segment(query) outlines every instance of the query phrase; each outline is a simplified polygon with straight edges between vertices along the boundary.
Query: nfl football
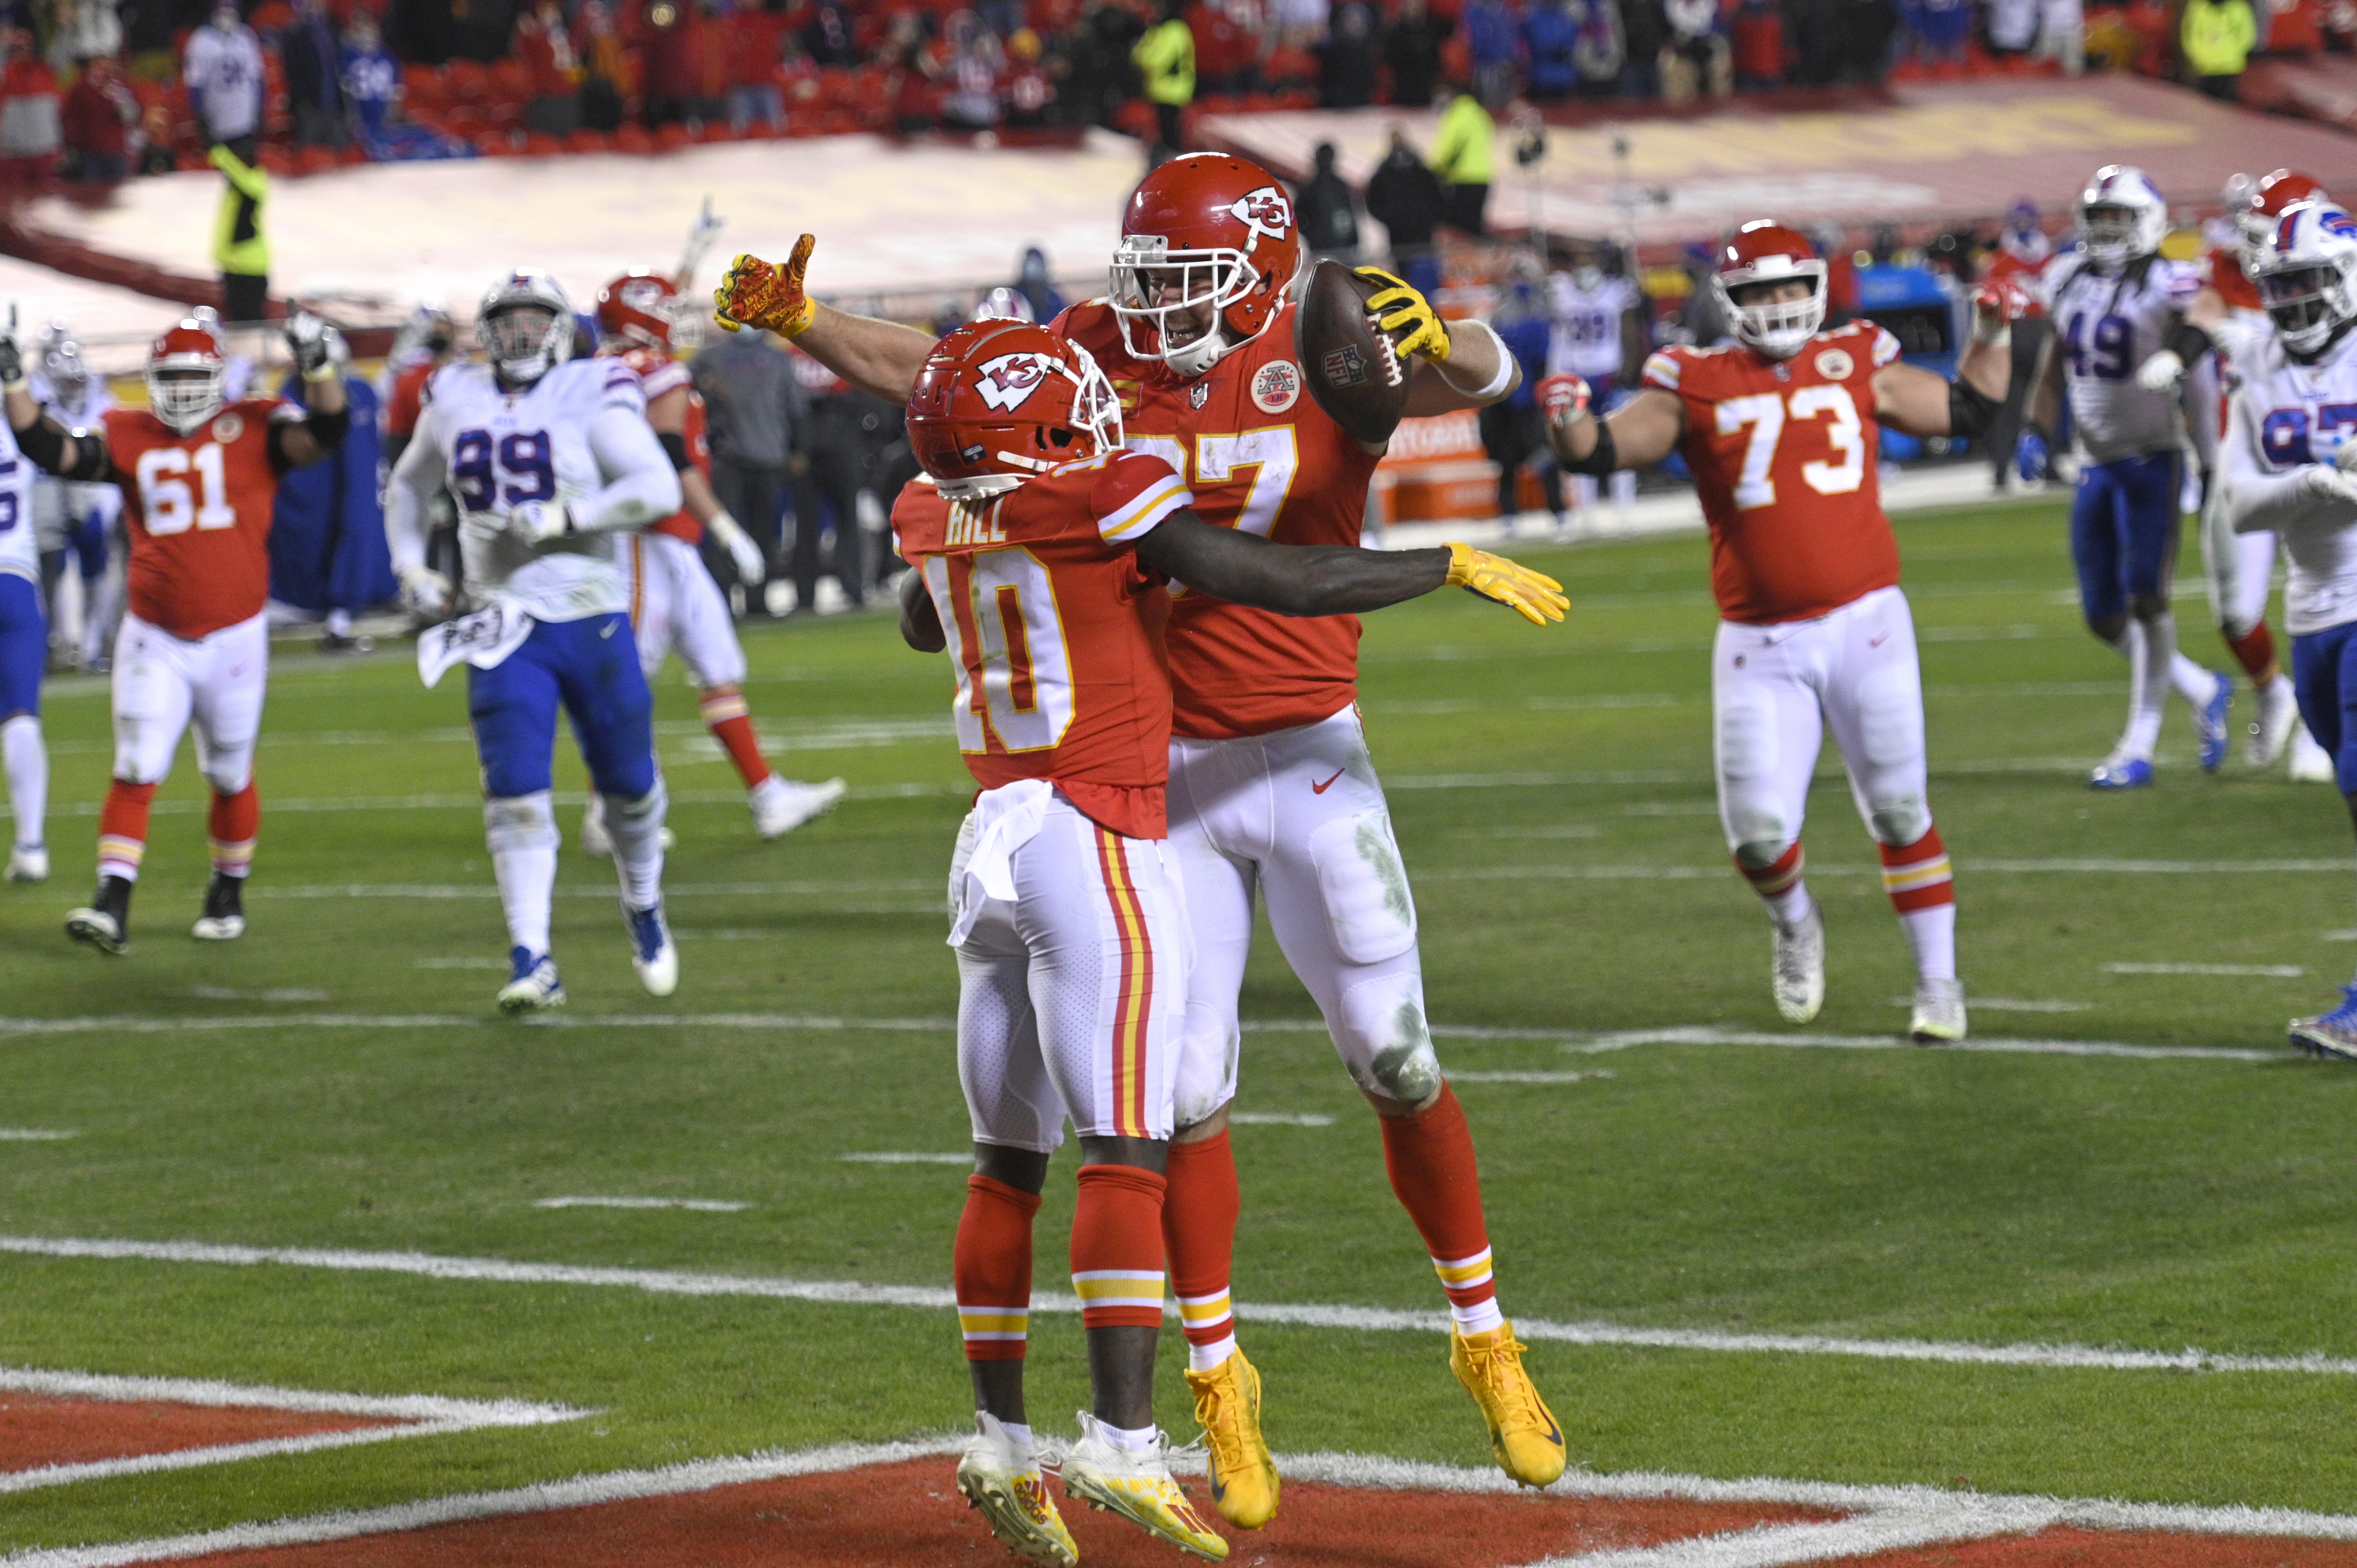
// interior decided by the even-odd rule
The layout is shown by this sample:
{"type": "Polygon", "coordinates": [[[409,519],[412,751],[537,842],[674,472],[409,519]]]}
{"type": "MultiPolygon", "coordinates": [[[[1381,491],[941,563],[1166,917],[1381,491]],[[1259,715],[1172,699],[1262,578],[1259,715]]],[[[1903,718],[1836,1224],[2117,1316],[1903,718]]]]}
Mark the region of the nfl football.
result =
{"type": "Polygon", "coordinates": [[[1405,413],[1409,370],[1396,356],[1388,337],[1377,329],[1365,309],[1363,301],[1390,285],[1361,276],[1333,259],[1318,261],[1296,314],[1296,355],[1315,401],[1345,431],[1364,444],[1382,444],[1389,439],[1405,413]]]}

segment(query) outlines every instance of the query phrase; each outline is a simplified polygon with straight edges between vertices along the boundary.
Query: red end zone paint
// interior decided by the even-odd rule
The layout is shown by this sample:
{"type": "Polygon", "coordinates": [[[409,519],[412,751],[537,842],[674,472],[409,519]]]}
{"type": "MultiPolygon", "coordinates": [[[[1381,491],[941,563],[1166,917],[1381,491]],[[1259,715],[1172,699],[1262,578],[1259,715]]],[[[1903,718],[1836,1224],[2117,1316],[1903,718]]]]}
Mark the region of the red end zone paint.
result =
{"type": "MultiPolygon", "coordinates": [[[[954,1489],[954,1459],[943,1456],[652,1498],[478,1520],[310,1546],[238,1552],[180,1561],[193,1568],[618,1568],[693,1563],[697,1568],[908,1568],[911,1565],[1012,1563],[954,1489]]],[[[1376,1490],[1288,1482],[1279,1519],[1263,1532],[1232,1532],[1233,1563],[1284,1568],[1501,1568],[1577,1552],[1650,1545],[1759,1525],[1840,1518],[1837,1513],[1781,1505],[1376,1490]]],[[[1089,1568],[1168,1568],[1180,1560],[1172,1550],[1114,1518],[1060,1500],[1089,1568]]],[[[1203,1500],[1200,1477],[1189,1487],[1203,1500]]]]}
{"type": "Polygon", "coordinates": [[[273,1408],[69,1398],[16,1391],[0,1391],[0,1472],[12,1472],[409,1423],[394,1418],[292,1411],[273,1408]]]}
{"type": "Polygon", "coordinates": [[[2257,1539],[2157,1532],[2101,1532],[2062,1528],[2027,1537],[2014,1536],[1845,1559],[1831,1568],[2357,1568],[2357,1542],[2276,1538],[2257,1539]]]}

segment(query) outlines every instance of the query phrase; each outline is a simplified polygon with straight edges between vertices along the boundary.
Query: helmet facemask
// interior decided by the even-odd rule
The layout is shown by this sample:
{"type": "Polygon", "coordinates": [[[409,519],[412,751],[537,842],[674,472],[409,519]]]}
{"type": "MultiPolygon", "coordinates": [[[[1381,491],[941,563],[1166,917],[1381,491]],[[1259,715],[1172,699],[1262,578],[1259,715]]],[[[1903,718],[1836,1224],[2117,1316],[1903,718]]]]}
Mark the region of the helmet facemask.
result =
{"type": "Polygon", "coordinates": [[[1822,329],[1827,308],[1826,266],[1821,259],[1792,260],[1790,271],[1764,277],[1753,276],[1730,283],[1722,276],[1714,279],[1735,337],[1772,361],[1790,359],[1822,329]],[[1807,285],[1807,294],[1794,299],[1752,299],[1748,303],[1738,296],[1774,293],[1793,281],[1807,285]]]}
{"type": "Polygon", "coordinates": [[[184,436],[205,424],[220,411],[225,402],[226,364],[217,357],[210,360],[194,354],[175,354],[149,364],[145,377],[152,413],[167,426],[184,436]]]}
{"type": "Polygon", "coordinates": [[[1033,474],[1046,472],[1068,463],[1089,459],[1123,447],[1125,434],[1120,399],[1109,378],[1085,349],[1070,344],[1078,366],[1041,355],[1042,370],[1073,383],[1069,416],[1062,422],[1002,426],[1011,445],[1041,444],[1045,456],[998,448],[988,456],[1024,472],[998,472],[935,479],[941,495],[952,501],[969,501],[987,499],[1014,489],[1033,474]]]}
{"type": "Polygon", "coordinates": [[[2350,321],[2357,319],[2357,287],[2352,286],[2351,258],[2339,258],[2262,272],[2255,281],[2264,304],[2286,347],[2294,354],[2307,359],[2323,350],[2350,321]]]}
{"type": "Polygon", "coordinates": [[[569,355],[573,328],[570,316],[538,302],[522,301],[488,312],[478,325],[485,352],[504,382],[529,387],[569,355]]]}
{"type": "Polygon", "coordinates": [[[1112,265],[1109,302],[1117,317],[1125,347],[1135,358],[1158,358],[1181,377],[1200,377],[1240,342],[1231,338],[1225,312],[1249,296],[1259,281],[1245,252],[1231,249],[1170,251],[1162,235],[1131,235],[1123,238],[1112,265]],[[1197,315],[1207,311],[1209,326],[1198,329],[1197,315]],[[1142,348],[1133,329],[1152,335],[1142,348]]]}
{"type": "Polygon", "coordinates": [[[2100,202],[2088,204],[2081,209],[2078,226],[2081,240],[2091,258],[2103,267],[2119,267],[2136,257],[2152,252],[2154,244],[2146,232],[2148,223],[2146,212],[2136,207],[2120,203],[2100,202]]]}

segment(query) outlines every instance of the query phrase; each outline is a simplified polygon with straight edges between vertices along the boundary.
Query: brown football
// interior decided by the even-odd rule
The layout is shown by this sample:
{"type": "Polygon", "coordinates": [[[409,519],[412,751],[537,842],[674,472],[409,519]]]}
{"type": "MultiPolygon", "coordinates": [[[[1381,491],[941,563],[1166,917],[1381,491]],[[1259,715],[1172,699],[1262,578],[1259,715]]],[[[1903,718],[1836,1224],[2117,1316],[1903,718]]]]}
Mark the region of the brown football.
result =
{"type": "Polygon", "coordinates": [[[1366,313],[1363,301],[1391,285],[1359,275],[1334,260],[1318,262],[1296,314],[1296,355],[1315,401],[1343,430],[1368,445],[1387,442],[1404,415],[1407,393],[1407,370],[1366,313]]]}

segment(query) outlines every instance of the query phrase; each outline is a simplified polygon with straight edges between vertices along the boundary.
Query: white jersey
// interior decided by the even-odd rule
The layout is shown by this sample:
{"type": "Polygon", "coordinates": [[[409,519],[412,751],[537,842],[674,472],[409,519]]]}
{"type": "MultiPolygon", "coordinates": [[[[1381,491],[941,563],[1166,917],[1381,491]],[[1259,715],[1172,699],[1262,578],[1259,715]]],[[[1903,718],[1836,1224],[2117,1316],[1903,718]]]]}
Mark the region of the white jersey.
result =
{"type": "Polygon", "coordinates": [[[434,373],[415,439],[437,451],[447,466],[447,486],[456,504],[466,589],[479,600],[503,599],[539,621],[567,621],[626,609],[628,601],[613,534],[585,531],[532,546],[507,527],[511,510],[528,499],[577,501],[600,490],[609,481],[590,445],[589,424],[602,412],[618,406],[643,417],[646,404],[636,374],[618,360],[592,359],[560,363],[526,390],[503,391],[488,365],[452,364],[434,373]]]}
{"type": "Polygon", "coordinates": [[[2055,258],[2041,274],[2040,289],[2055,328],[2055,352],[2062,356],[2069,407],[2080,440],[2094,461],[2102,462],[2173,449],[2179,445],[2179,401],[2176,393],[2146,392],[2136,381],[2136,368],[2160,349],[2200,288],[2199,274],[2190,265],[2154,256],[2110,275],[2094,270],[2084,251],[2072,251],[2055,258]]]}
{"type": "Polygon", "coordinates": [[[12,432],[0,428],[0,575],[20,575],[38,585],[42,579],[32,497],[34,483],[40,472],[20,451],[12,432]]]}
{"type": "MultiPolygon", "coordinates": [[[[2272,335],[2237,358],[2220,469],[2227,510],[2237,512],[2258,496],[2290,494],[2281,481],[2308,463],[2332,461],[2329,448],[2339,437],[2357,437],[2357,332],[2345,337],[2316,364],[2303,364],[2287,354],[2272,335]]],[[[2327,499],[2274,502],[2269,518],[2290,559],[2285,596],[2287,630],[2297,637],[2357,618],[2357,504],[2327,499]]]]}
{"type": "Polygon", "coordinates": [[[1592,289],[1581,287],[1569,273],[1555,273],[1550,278],[1551,329],[1547,360],[1548,374],[1571,373],[1591,380],[1618,376],[1625,367],[1624,323],[1627,313],[1638,301],[1637,288],[1626,277],[1605,276],[1592,289]]]}

